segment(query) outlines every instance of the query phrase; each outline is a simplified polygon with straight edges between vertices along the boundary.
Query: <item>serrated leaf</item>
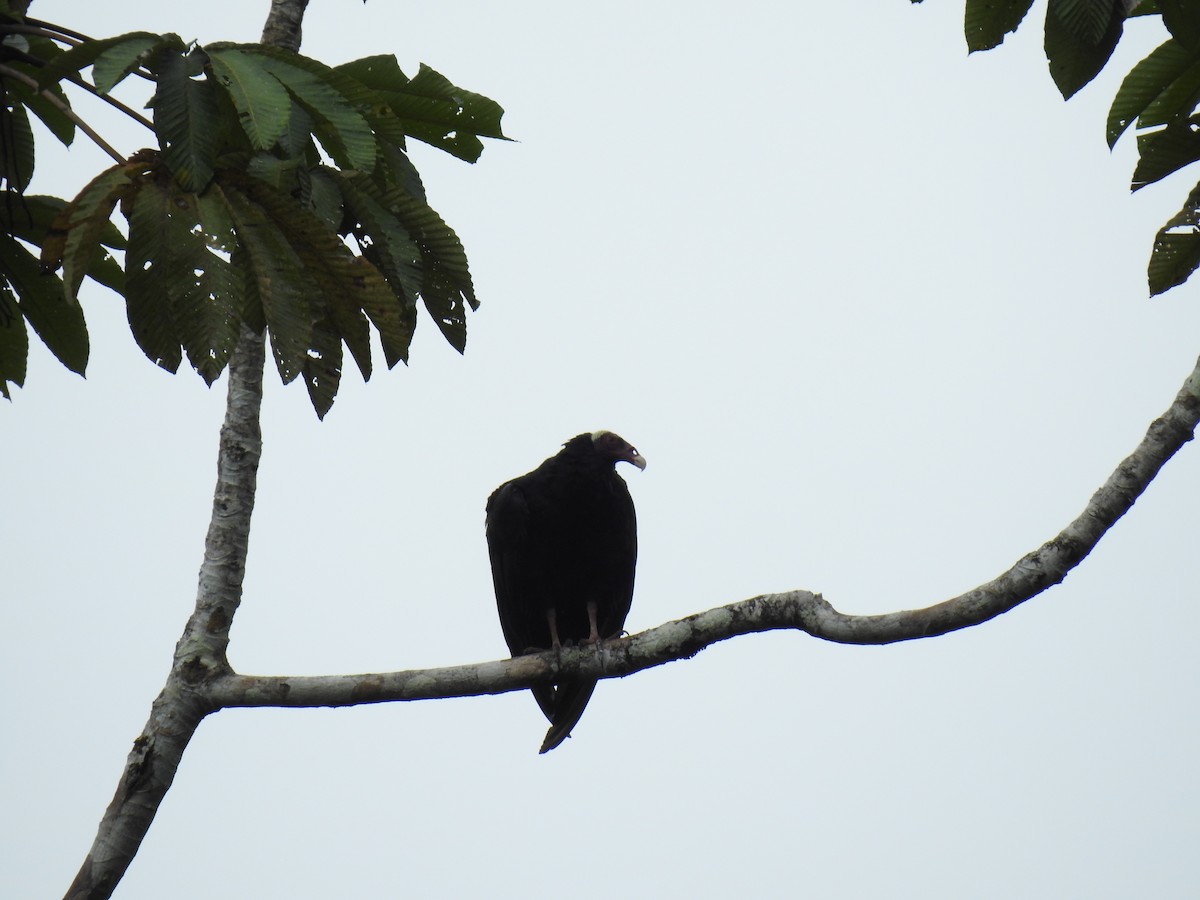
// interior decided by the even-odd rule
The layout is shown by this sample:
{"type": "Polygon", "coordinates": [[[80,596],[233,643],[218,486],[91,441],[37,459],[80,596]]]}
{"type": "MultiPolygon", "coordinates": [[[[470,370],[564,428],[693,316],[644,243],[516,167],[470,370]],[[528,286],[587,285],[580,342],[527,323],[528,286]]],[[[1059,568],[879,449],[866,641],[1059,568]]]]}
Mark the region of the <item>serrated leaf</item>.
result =
{"type": "Polygon", "coordinates": [[[969,52],[988,50],[1000,45],[1008,34],[1016,31],[1032,4],[1033,0],[967,0],[964,21],[964,30],[969,52]]]}
{"type": "Polygon", "coordinates": [[[313,344],[306,357],[303,369],[304,381],[318,418],[322,419],[332,406],[340,383],[342,368],[341,337],[327,319],[315,323],[313,330],[313,344]]]}
{"type": "Polygon", "coordinates": [[[262,66],[270,72],[314,120],[314,133],[328,154],[342,167],[370,171],[375,167],[376,152],[375,137],[365,118],[335,86],[327,75],[331,70],[318,74],[296,65],[294,60],[285,60],[275,55],[264,54],[260,57],[262,66]]]}
{"type": "Polygon", "coordinates": [[[38,260],[23,246],[6,234],[0,234],[0,269],[18,297],[22,314],[49,349],[68,369],[82,375],[85,371],[89,353],[89,345],[86,325],[79,305],[68,301],[64,294],[64,289],[57,276],[43,272],[38,260]]]}
{"type": "Polygon", "coordinates": [[[1107,126],[1107,138],[1110,149],[1128,128],[1150,105],[1159,96],[1193,67],[1197,61],[1196,57],[1179,43],[1172,39],[1161,45],[1136,64],[1123,81],[1115,96],[1108,115],[1107,126]]]}
{"type": "Polygon", "coordinates": [[[19,387],[24,385],[27,369],[28,347],[28,336],[25,322],[11,289],[4,278],[0,277],[0,394],[11,401],[8,384],[13,383],[19,387]]]}
{"type": "Polygon", "coordinates": [[[42,267],[50,271],[63,267],[63,283],[67,298],[74,302],[83,277],[92,269],[101,253],[100,242],[112,231],[111,215],[116,203],[130,191],[129,170],[126,166],[114,166],[94,178],[56,217],[42,243],[42,267]]]}
{"type": "Polygon", "coordinates": [[[40,72],[38,78],[39,87],[43,88],[56,83],[64,78],[74,75],[93,63],[105,51],[135,39],[152,39],[155,45],[161,44],[182,47],[182,43],[176,35],[155,35],[148,32],[138,31],[99,40],[86,40],[51,60],[40,72]]]}
{"type": "Polygon", "coordinates": [[[199,196],[182,191],[165,177],[144,184],[134,203],[130,218],[129,285],[127,296],[130,323],[140,347],[154,363],[175,372],[181,360],[181,346],[193,368],[210,386],[224,369],[240,335],[240,312],[244,304],[242,274],[233,268],[230,257],[237,243],[234,225],[222,198],[211,191],[199,196]]]}
{"type": "Polygon", "coordinates": [[[253,55],[233,48],[210,51],[209,57],[217,83],[227,91],[239,115],[239,121],[252,146],[262,150],[270,149],[280,138],[287,126],[293,102],[278,79],[260,64],[253,55]]]}
{"type": "Polygon", "coordinates": [[[1194,116],[1173,123],[1157,131],[1137,134],[1139,157],[1130,188],[1135,191],[1145,186],[1156,182],[1200,159],[1200,117],[1194,116]]]}
{"type": "Polygon", "coordinates": [[[1052,0],[1046,16],[1044,47],[1052,78],[1065,99],[1070,98],[1097,75],[1108,61],[1122,34],[1124,19],[1124,4],[1118,0],[1081,0],[1081,2],[1105,2],[1110,4],[1106,28],[1097,40],[1079,36],[1063,19],[1059,11],[1063,4],[1071,0],[1052,0]]]}
{"type": "Polygon", "coordinates": [[[435,268],[428,274],[422,293],[422,298],[430,315],[447,341],[460,353],[465,352],[466,338],[466,313],[461,294],[444,271],[435,268]]]}
{"type": "Polygon", "coordinates": [[[306,282],[304,265],[283,234],[262,208],[236,187],[224,183],[213,185],[225,201],[247,259],[262,308],[273,354],[282,381],[287,384],[301,374],[312,339],[313,317],[307,297],[310,287],[306,282]]]}
{"type": "Polygon", "coordinates": [[[212,178],[219,120],[214,84],[207,78],[199,80],[188,77],[189,59],[175,50],[163,49],[150,64],[158,79],[158,87],[153,101],[155,130],[159,139],[163,159],[180,185],[187,191],[201,191],[212,178]]]}
{"type": "Polygon", "coordinates": [[[164,258],[170,248],[166,244],[168,211],[171,193],[160,180],[146,180],[134,196],[128,212],[129,238],[126,260],[127,277],[125,295],[128,321],[135,341],[150,361],[171,373],[176,372],[182,360],[181,339],[172,314],[169,293],[170,267],[164,258]]]}
{"type": "Polygon", "coordinates": [[[423,273],[420,248],[394,212],[384,207],[373,181],[360,174],[334,173],[333,178],[340,187],[348,216],[354,221],[353,230],[365,253],[370,253],[372,262],[380,269],[395,293],[413,304],[422,289],[423,273]]]}
{"type": "Polygon", "coordinates": [[[141,65],[142,56],[155,48],[162,40],[156,35],[147,34],[132,37],[104,50],[93,63],[92,76],[92,83],[100,93],[105,94],[141,65]]]}
{"type": "Polygon", "coordinates": [[[1148,279],[1151,297],[1185,282],[1200,264],[1200,184],[1191,191],[1182,209],[1165,224],[1156,235],[1148,268],[1148,279]]]}
{"type": "Polygon", "coordinates": [[[362,308],[379,333],[387,367],[391,369],[400,361],[407,362],[409,349],[416,324],[416,308],[393,295],[384,296],[368,295],[363,301],[362,308]]]}
{"type": "MultiPolygon", "coordinates": [[[[246,182],[244,187],[248,197],[257,203],[277,225],[304,265],[307,278],[318,296],[311,305],[324,325],[337,331],[350,349],[365,379],[370,373],[369,333],[358,310],[365,310],[369,317],[398,303],[378,269],[366,261],[355,257],[332,229],[309,210],[299,206],[290,198],[272,191],[262,183],[246,182]]],[[[403,329],[403,316],[394,322],[388,319],[380,330],[391,329],[384,347],[396,350],[403,329]]],[[[409,329],[402,344],[405,352],[411,333],[409,329]]]]}
{"type": "Polygon", "coordinates": [[[33,134],[25,107],[19,104],[9,108],[0,101],[0,135],[4,136],[0,143],[0,189],[21,193],[29,184],[34,171],[35,153],[33,134]]]}

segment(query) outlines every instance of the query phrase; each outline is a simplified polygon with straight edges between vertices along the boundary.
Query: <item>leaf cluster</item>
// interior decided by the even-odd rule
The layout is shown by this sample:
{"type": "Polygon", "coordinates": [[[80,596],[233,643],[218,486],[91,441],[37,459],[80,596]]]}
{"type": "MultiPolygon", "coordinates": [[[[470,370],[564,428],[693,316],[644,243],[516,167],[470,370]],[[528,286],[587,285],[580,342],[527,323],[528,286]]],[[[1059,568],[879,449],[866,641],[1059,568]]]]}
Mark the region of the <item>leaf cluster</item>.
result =
{"type": "MultiPolygon", "coordinates": [[[[1186,0],[1049,0],[1045,20],[1045,49],[1051,76],[1066,100],[1102,71],[1120,40],[1127,17],[1159,16],[1170,38],[1134,67],[1122,82],[1109,111],[1106,133],[1110,149],[1131,126],[1136,128],[1139,159],[1132,178],[1132,191],[1152,184],[1200,160],[1200,2],[1186,0]]],[[[1185,282],[1200,265],[1200,186],[1196,184],[1181,209],[1157,232],[1147,270],[1151,296],[1185,282]]],[[[964,30],[970,52],[996,47],[1020,25],[1034,0],[966,0],[964,30]]]]}
{"type": "Polygon", "coordinates": [[[0,387],[24,383],[28,323],[62,362],[82,374],[87,358],[87,333],[77,299],[84,277],[98,280],[124,295],[132,334],[149,360],[174,373],[185,359],[210,385],[223,371],[244,327],[267,334],[283,382],[302,377],[319,417],[329,411],[341,381],[344,348],[366,380],[372,372],[371,331],[377,333],[388,368],[407,358],[420,302],[455,349],[466,347],[466,308],[478,306],[464,248],[455,233],[428,204],[419,174],[407,155],[407,140],[418,139],[471,163],[480,157],[483,138],[503,138],[499,104],[460,88],[426,65],[410,79],[391,56],[374,56],[335,67],[274,47],[251,44],[186,45],[178,36],[135,32],[102,40],[72,39],[55,26],[21,20],[0,9],[1,48],[20,43],[22,59],[0,50],[0,83],[9,98],[0,126],[6,129],[0,161],[6,231],[0,253],[0,387]],[[124,157],[90,181],[71,202],[25,195],[35,158],[28,114],[40,118],[57,138],[69,144],[79,123],[66,101],[65,83],[104,96],[132,74],[153,84],[151,127],[158,146],[124,157]],[[111,220],[118,210],[126,223],[125,238],[111,220]]]}

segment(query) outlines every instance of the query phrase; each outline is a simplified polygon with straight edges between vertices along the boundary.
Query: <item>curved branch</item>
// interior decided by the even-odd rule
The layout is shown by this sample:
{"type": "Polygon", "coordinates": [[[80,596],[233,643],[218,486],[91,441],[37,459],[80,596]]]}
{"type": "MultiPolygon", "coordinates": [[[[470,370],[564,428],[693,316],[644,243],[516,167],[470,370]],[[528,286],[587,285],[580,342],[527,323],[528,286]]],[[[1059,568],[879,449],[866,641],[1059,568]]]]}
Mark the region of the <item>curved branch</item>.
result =
{"type": "Polygon", "coordinates": [[[442,668],[345,676],[254,676],[225,673],[211,684],[213,707],[277,706],[282,707],[348,706],[369,703],[431,699],[501,693],[576,675],[596,679],[619,677],[692,656],[712,644],[745,634],[780,629],[795,629],[821,639],[844,644],[883,644],[932,637],[976,625],[1001,615],[1060,582],[1092,551],[1106,532],[1130,509],[1167,461],[1192,437],[1200,420],[1200,360],[1168,410],[1152,423],[1137,449],[1123,461],[1091,499],[1082,513],[1055,537],[1021,559],[1002,575],[964,594],[926,608],[879,615],[858,616],[840,613],[820,595],[801,590],[762,595],[673,621],[625,639],[593,646],[529,655],[510,660],[442,668]]]}

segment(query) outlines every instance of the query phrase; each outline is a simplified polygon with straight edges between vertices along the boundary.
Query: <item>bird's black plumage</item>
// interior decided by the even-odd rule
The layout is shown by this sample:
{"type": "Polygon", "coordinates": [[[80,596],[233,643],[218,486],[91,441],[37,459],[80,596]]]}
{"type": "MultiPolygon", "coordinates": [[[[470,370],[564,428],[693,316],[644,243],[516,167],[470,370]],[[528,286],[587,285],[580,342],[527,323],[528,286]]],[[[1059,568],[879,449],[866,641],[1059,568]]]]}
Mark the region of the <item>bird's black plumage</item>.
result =
{"type": "MultiPolygon", "coordinates": [[[[637,551],[635,510],[627,486],[614,467],[622,460],[644,469],[645,461],[634,447],[610,431],[574,436],[559,452],[532,471],[500,486],[487,500],[486,530],[498,611],[505,638],[513,657],[569,644],[620,637],[631,604],[637,551]]],[[[597,683],[592,679],[573,679],[550,686],[534,687],[534,697],[551,724],[540,753],[558,747],[578,721],[597,683]]]]}

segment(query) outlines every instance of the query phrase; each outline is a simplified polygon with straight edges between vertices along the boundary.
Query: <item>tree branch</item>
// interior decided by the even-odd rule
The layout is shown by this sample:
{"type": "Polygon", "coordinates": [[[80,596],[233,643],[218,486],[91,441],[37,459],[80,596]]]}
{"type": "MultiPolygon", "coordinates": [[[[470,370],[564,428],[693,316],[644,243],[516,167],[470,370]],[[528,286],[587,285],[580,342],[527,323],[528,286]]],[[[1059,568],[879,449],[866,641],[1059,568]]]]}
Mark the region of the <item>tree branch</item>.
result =
{"type": "Polygon", "coordinates": [[[619,677],[692,656],[712,644],[745,634],[791,628],[821,639],[844,644],[883,644],[932,637],[983,623],[1010,610],[1060,582],[1095,548],[1101,538],[1132,506],[1168,460],[1193,436],[1200,418],[1200,360],[1168,410],[1152,423],[1137,449],[1123,461],[1091,499],[1082,513],[1056,536],[1021,559],[1002,575],[964,594],[926,608],[879,615],[859,616],[840,613],[820,595],[801,590],[762,595],[676,620],[619,641],[464,666],[345,676],[278,677],[225,674],[211,683],[211,702],[215,708],[263,706],[290,707],[347,706],[368,703],[433,699],[503,693],[572,676],[601,679],[619,677]]]}

